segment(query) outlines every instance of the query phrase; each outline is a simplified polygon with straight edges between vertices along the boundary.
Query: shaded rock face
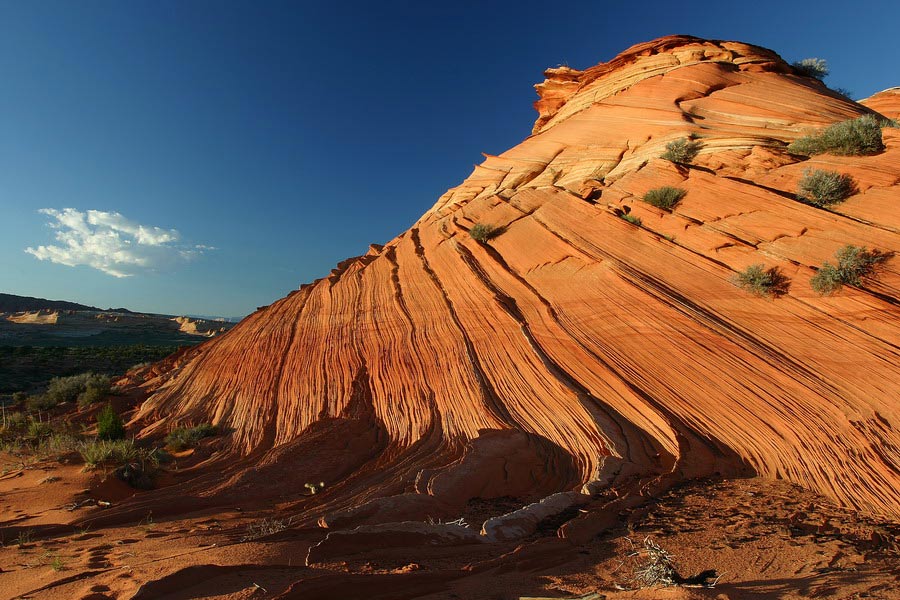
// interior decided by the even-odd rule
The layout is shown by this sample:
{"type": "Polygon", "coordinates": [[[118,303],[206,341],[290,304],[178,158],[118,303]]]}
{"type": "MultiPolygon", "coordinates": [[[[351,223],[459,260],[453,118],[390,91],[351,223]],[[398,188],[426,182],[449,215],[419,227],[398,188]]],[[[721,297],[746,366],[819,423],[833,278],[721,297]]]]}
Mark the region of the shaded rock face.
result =
{"type": "MultiPolygon", "coordinates": [[[[261,464],[283,464],[269,455],[285,445],[301,448],[308,436],[323,459],[293,479],[327,483],[328,511],[354,522],[364,517],[342,511],[387,496],[415,493],[436,496],[442,511],[473,498],[517,497],[530,502],[556,492],[618,487],[643,491],[691,476],[755,474],[797,482],[853,508],[900,517],[900,409],[896,400],[900,378],[900,275],[897,261],[889,262],[878,280],[823,299],[808,284],[816,268],[846,244],[900,251],[900,129],[884,129],[885,151],[875,156],[802,158],[786,153],[785,144],[816,128],[871,111],[800,75],[773,52],[752,45],[675,36],[633,47],[612,61],[583,71],[555,68],[538,88],[538,118],[532,137],[499,156],[488,156],[461,185],[450,190],[407,232],[250,316],[231,331],[163,365],[137,418],[148,437],[187,422],[220,422],[230,427],[233,452],[264,455],[261,464]],[[849,173],[859,192],[829,212],[795,201],[794,193],[805,170],[818,168],[849,173]],[[791,280],[790,293],[775,300],[753,296],[732,284],[735,273],[757,263],[779,267],[791,280]],[[703,145],[692,166],[677,165],[659,158],[668,142],[693,134],[703,145]],[[648,189],[677,186],[687,193],[671,213],[639,201],[648,189]],[[478,222],[503,229],[481,243],[467,233],[478,222]],[[626,212],[642,220],[639,228],[618,217],[626,212]],[[365,432],[367,444],[351,443],[352,432],[365,432]]],[[[885,114],[900,113],[900,95],[885,92],[872,105],[885,114]]]]}

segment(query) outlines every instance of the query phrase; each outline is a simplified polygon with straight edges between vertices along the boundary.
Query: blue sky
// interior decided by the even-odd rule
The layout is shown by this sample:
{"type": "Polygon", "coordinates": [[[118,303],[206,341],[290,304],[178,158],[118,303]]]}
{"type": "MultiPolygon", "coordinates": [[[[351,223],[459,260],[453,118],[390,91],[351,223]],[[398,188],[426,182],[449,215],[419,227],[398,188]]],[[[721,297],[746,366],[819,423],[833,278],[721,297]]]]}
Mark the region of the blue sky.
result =
{"type": "Polygon", "coordinates": [[[544,68],[564,64],[581,69],[609,59],[629,45],[671,33],[739,40],[772,48],[790,61],[812,56],[827,58],[832,73],[826,83],[851,90],[858,99],[900,83],[897,2],[771,2],[729,3],[693,2],[291,2],[63,2],[0,0],[0,291],[173,314],[243,315],[326,273],[341,259],[364,253],[371,242],[384,243],[407,228],[447,189],[462,180],[484,153],[500,153],[528,136],[534,119],[534,88],[544,68]]]}

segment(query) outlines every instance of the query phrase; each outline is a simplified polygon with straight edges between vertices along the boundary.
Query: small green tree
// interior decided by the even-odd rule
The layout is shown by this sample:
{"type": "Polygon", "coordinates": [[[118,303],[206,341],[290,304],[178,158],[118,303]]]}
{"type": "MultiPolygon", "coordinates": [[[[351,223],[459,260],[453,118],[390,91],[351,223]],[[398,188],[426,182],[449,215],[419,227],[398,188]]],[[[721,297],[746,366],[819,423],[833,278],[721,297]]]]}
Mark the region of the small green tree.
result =
{"type": "Polygon", "coordinates": [[[98,433],[98,439],[103,440],[116,440],[125,438],[125,429],[123,421],[115,411],[111,404],[107,404],[97,415],[98,433]]]}

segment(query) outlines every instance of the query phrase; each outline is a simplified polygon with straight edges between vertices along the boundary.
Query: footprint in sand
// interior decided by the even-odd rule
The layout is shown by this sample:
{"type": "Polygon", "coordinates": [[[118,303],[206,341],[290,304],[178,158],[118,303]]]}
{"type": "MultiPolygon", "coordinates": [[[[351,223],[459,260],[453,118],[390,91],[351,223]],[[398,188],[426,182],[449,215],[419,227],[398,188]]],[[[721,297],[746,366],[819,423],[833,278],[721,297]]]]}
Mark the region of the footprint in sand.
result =
{"type": "Polygon", "coordinates": [[[85,591],[79,600],[112,600],[116,597],[105,592],[110,592],[110,588],[105,585],[98,584],[92,586],[85,591]]]}
{"type": "Polygon", "coordinates": [[[163,537],[166,537],[170,534],[163,532],[150,532],[145,535],[145,539],[151,539],[163,537]]]}
{"type": "Polygon", "coordinates": [[[92,569],[103,569],[112,567],[112,564],[109,559],[109,551],[112,547],[109,545],[104,544],[89,549],[87,568],[92,569]]]}

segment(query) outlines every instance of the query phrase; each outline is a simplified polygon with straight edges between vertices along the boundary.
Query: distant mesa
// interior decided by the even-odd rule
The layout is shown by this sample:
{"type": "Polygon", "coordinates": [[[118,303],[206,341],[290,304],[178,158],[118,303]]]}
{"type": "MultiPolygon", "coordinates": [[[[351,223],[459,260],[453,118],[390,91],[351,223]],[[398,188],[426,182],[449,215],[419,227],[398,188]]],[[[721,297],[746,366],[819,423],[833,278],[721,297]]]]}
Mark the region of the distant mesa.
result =
{"type": "MultiPolygon", "coordinates": [[[[0,293],[0,312],[7,313],[47,310],[100,311],[104,309],[67,301],[51,300],[40,298],[0,293]]],[[[131,312],[124,309],[116,309],[117,312],[131,312]]]]}
{"type": "Polygon", "coordinates": [[[82,304],[6,294],[0,294],[0,345],[67,345],[77,341],[81,344],[115,345],[124,343],[177,345],[198,343],[191,338],[209,338],[224,332],[234,325],[233,321],[225,319],[206,319],[142,313],[120,308],[104,310],[82,304]]]}

